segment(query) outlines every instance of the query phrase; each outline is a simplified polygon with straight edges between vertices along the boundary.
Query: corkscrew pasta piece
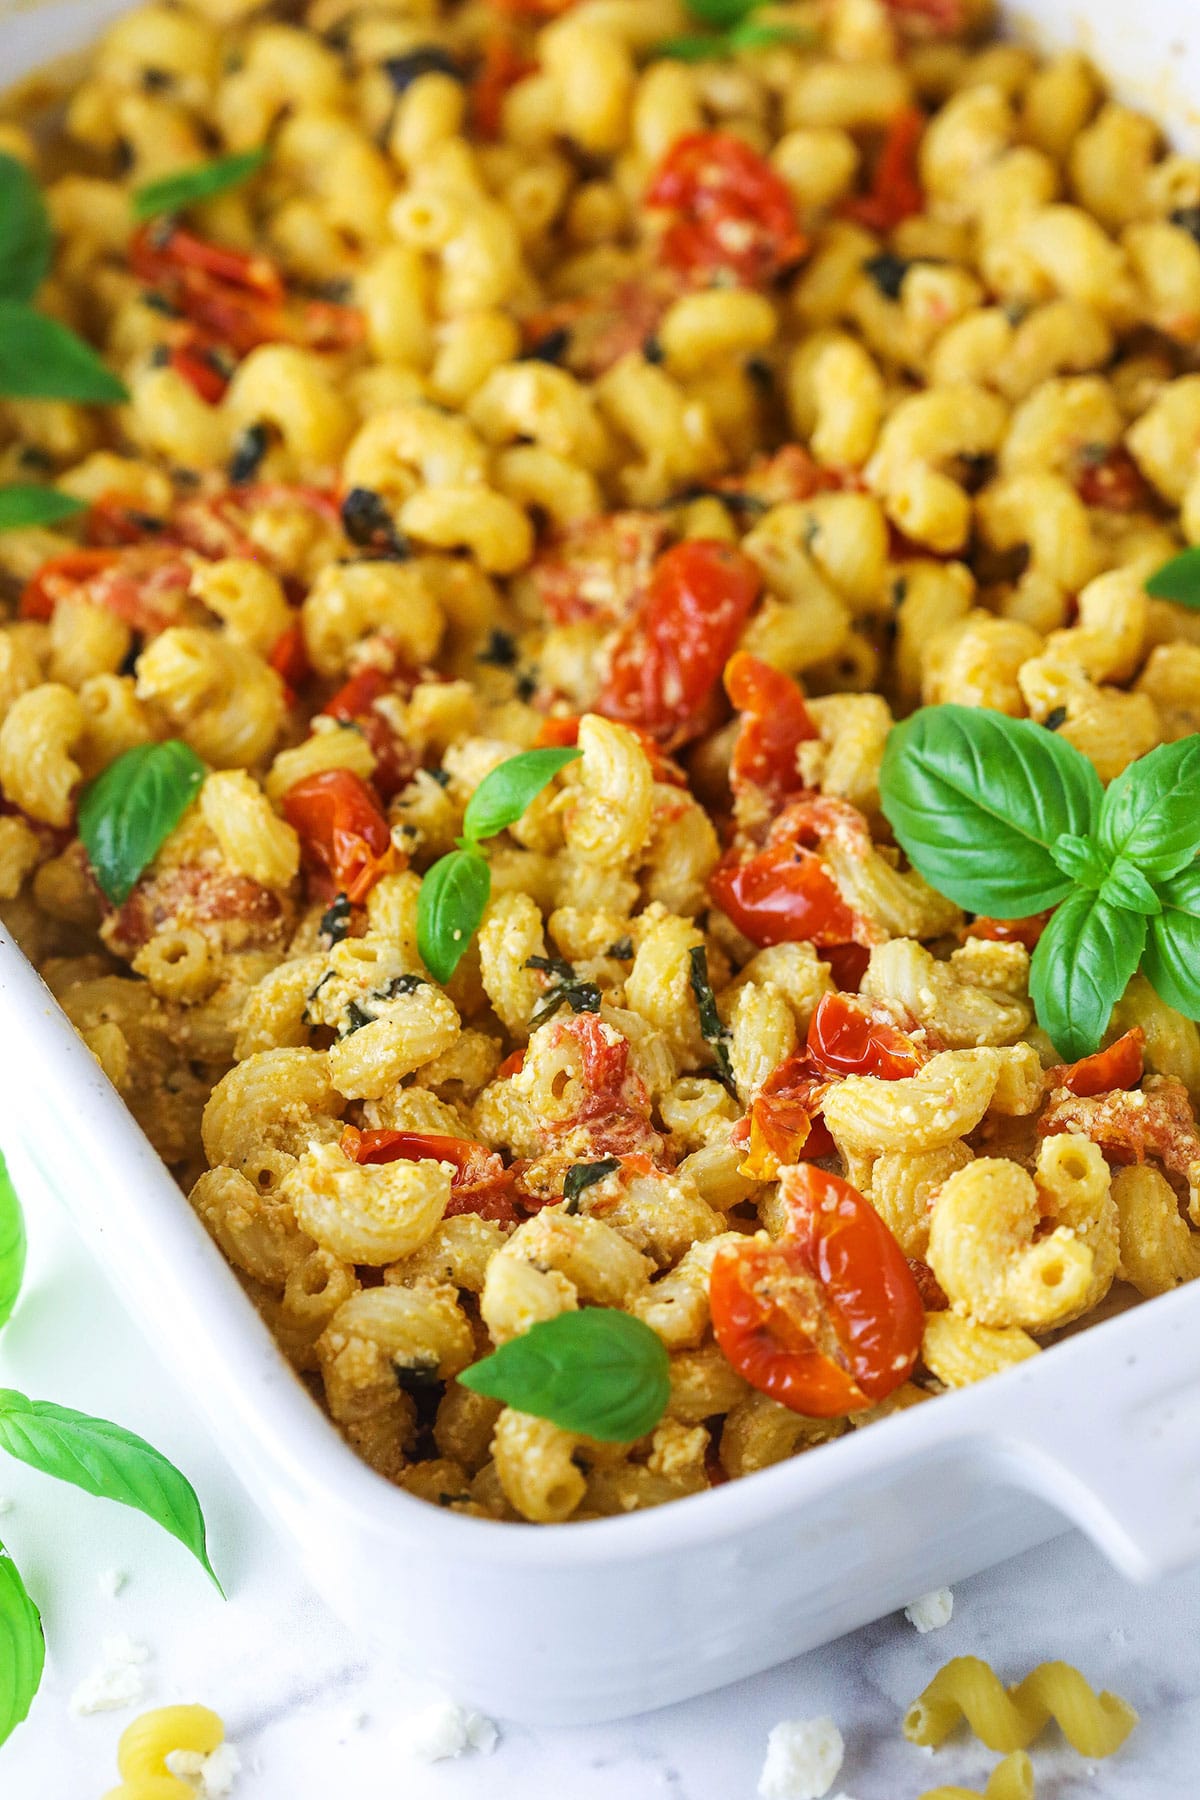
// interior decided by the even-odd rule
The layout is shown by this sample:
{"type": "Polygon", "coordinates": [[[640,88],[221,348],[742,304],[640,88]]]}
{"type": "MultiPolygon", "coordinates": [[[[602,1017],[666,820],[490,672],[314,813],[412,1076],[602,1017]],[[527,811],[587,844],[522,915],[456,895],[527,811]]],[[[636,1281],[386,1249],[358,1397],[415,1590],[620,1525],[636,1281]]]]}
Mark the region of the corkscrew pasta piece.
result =
{"type": "Polygon", "coordinates": [[[1139,1720],[1134,1708],[1107,1690],[1097,1695],[1079,1671],[1063,1661],[1041,1663],[1021,1681],[1006,1689],[987,1663],[970,1656],[952,1659],[937,1674],[905,1714],[904,1734],[911,1742],[938,1748],[962,1719],[989,1749],[1008,1754],[1028,1748],[1053,1718],[1073,1748],[1090,1759],[1112,1755],[1125,1741],[1139,1720]]]}
{"type": "MultiPolygon", "coordinates": [[[[990,1774],[983,1792],[982,1800],[1035,1800],[1036,1784],[1032,1762],[1024,1751],[1015,1751],[1004,1759],[990,1774]]],[[[922,1793],[918,1800],[980,1800],[979,1791],[958,1786],[940,1786],[922,1793]]]]}

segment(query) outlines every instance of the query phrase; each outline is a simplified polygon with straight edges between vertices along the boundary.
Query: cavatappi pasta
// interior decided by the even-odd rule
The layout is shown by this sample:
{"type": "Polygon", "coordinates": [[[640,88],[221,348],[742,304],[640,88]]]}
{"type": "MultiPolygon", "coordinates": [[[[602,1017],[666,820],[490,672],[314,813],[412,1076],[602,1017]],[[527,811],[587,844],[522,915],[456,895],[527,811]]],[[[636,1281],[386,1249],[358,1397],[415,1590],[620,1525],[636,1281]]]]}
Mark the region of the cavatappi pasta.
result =
{"type": "Polygon", "coordinates": [[[695,26],[680,0],[314,0],[299,9],[202,0],[139,6],[116,21],[62,93],[32,82],[3,109],[0,150],[37,171],[57,233],[38,305],[88,336],[129,388],[122,407],[0,399],[0,484],[47,480],[88,507],[69,523],[0,534],[0,912],[171,1169],[295,1369],[362,1457],[413,1495],[466,1515],[551,1522],[620,1513],[701,1491],[1038,1354],[1063,1328],[1200,1274],[1200,1035],[1135,979],[1099,1058],[1064,1069],[1033,1022],[1028,963],[1038,924],[969,920],[904,864],[879,810],[879,768],[892,721],[922,702],[993,708],[1060,732],[1108,781],[1150,748],[1200,730],[1200,631],[1193,613],[1145,594],[1146,575],[1200,534],[1200,168],[1107,94],[1082,53],[1045,59],[991,36],[986,0],[783,0],[778,42],[689,62],[655,50],[695,26]],[[599,1441],[471,1391],[456,1378],[494,1348],[583,1305],[623,1309],[652,1328],[670,1355],[670,1400],[655,1430],[631,1445],[599,1441]],[[450,981],[434,982],[417,946],[421,880],[462,834],[465,805],[491,769],[535,745],[581,751],[487,849],[491,900],[450,981]],[[119,905],[100,891],[76,830],[80,790],[131,749],[181,739],[205,766],[198,794],[119,905]],[[883,1315],[906,1318],[911,1354],[851,1371],[818,1282],[789,1262],[801,1196],[846,1212],[883,1315]],[[133,191],[181,166],[263,146],[262,170],[184,216],[134,223],[133,191]],[[741,1293],[770,1317],[766,1361],[729,1324],[741,1293]],[[820,1393],[797,1372],[796,1337],[823,1371],[820,1393]]]}

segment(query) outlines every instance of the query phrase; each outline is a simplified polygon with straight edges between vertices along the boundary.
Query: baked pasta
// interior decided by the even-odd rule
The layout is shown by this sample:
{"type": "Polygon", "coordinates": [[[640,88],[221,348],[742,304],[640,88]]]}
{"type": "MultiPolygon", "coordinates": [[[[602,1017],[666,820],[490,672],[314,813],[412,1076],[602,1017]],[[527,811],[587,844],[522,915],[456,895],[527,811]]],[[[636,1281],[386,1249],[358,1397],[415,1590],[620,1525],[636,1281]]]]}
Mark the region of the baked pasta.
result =
{"type": "Polygon", "coordinates": [[[0,913],[172,1171],[300,1378],[369,1465],[413,1495],[466,1515],[550,1523],[620,1513],[703,1491],[1036,1355],[1066,1328],[1200,1274],[1200,1038],[1191,1019],[1136,973],[1085,1058],[1064,1056],[1034,1017],[1029,965],[1044,919],[980,916],[922,879],[885,817],[880,774],[894,724],[920,707],[974,709],[1054,733],[1099,785],[1200,730],[1200,620],[1145,582],[1200,532],[1200,163],[1171,152],[1150,120],[1110,100],[1083,54],[1044,59],[994,36],[984,0],[782,0],[709,37],[680,0],[311,0],[301,7],[155,0],[118,18],[78,70],[10,95],[0,126],[6,194],[45,196],[53,254],[2,307],[69,328],[101,357],[121,397],[99,405],[0,363],[0,483],[56,498],[0,538],[0,913]],[[632,1320],[662,1358],[662,1398],[629,1429],[470,1375],[572,1315],[632,1320]]]}

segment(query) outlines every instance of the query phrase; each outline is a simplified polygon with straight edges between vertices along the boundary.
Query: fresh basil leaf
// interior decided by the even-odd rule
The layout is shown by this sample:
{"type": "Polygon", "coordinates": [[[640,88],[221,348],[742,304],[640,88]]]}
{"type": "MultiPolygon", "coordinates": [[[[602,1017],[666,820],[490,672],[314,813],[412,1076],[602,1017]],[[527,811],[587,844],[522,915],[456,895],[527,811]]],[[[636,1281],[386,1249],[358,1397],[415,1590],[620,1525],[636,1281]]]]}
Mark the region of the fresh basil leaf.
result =
{"type": "Polygon", "coordinates": [[[1088,836],[1104,796],[1093,765],[1071,745],[1034,724],[985,709],[946,705],[922,709],[890,733],[879,784],[883,810],[912,865],[940,892],[970,911],[1002,918],[1024,917],[1056,905],[1070,893],[1072,882],[1055,863],[1051,849],[1062,835],[1088,836]]]}
{"type": "Polygon", "coordinates": [[[1108,904],[1093,890],[1075,892],[1058,907],[1037,944],[1030,968],[1030,992],[1039,1022],[1065,1062],[1077,1061],[1098,1049],[1116,1004],[1138,967],[1147,938],[1146,917],[1108,904]]]}
{"type": "Polygon", "coordinates": [[[57,399],[92,404],[115,404],[127,401],[130,395],[122,382],[109,370],[94,350],[67,327],[16,300],[0,299],[0,395],[7,397],[57,399]]]}
{"type": "Polygon", "coordinates": [[[621,1168],[620,1158],[610,1156],[593,1162],[575,1164],[569,1167],[564,1178],[563,1189],[564,1212],[571,1213],[577,1211],[579,1194],[621,1168]]]}
{"type": "Polygon", "coordinates": [[[78,809],[78,832],[99,885],[110,902],[122,904],[194,799],[205,777],[205,765],[189,746],[178,739],[137,746],[121,755],[82,791],[78,809]]]}
{"type": "Polygon", "coordinates": [[[1109,877],[1110,861],[1091,838],[1064,832],[1050,847],[1051,856],[1055,864],[1074,884],[1098,891],[1109,877]]]}
{"type": "Polygon", "coordinates": [[[135,189],[131,199],[134,218],[143,222],[163,214],[179,212],[240,185],[260,170],[266,161],[266,148],[260,148],[226,156],[181,170],[135,189]]]}
{"type": "Polygon", "coordinates": [[[1120,857],[1113,865],[1099,890],[1102,899],[1108,904],[1151,917],[1158,916],[1162,910],[1162,902],[1147,876],[1127,858],[1120,857]]]}
{"type": "Polygon", "coordinates": [[[683,34],[655,43],[653,54],[659,57],[690,62],[701,62],[720,58],[725,53],[725,39],[719,35],[683,34]]]}
{"type": "Polygon", "coordinates": [[[1163,908],[1161,915],[1151,920],[1143,963],[1143,972],[1161,999],[1187,1018],[1200,1020],[1200,866],[1193,864],[1159,886],[1158,892],[1163,908]]]}
{"type": "Polygon", "coordinates": [[[220,1591],[220,1585],[208,1557],[203,1513],[194,1490],[180,1471],[149,1443],[115,1423],[43,1401],[32,1400],[14,1390],[0,1388],[0,1448],[39,1471],[69,1483],[98,1498],[110,1499],[142,1512],[191,1550],[220,1591]]]}
{"type": "Polygon", "coordinates": [[[10,485],[0,487],[0,532],[55,524],[87,510],[87,503],[50,487],[39,485],[10,485]]]}
{"type": "Polygon", "coordinates": [[[631,1442],[652,1430],[662,1417],[669,1395],[669,1359],[664,1345],[651,1328],[632,1315],[613,1309],[593,1307],[562,1314],[533,1326],[460,1374],[459,1383],[525,1412],[551,1420],[564,1429],[609,1442],[631,1442]]]}
{"type": "Polygon", "coordinates": [[[41,1618],[7,1549],[0,1543],[0,1746],[4,1743],[16,1728],[27,1716],[40,1685],[44,1666],[45,1644],[41,1618]]]}
{"type": "Polygon", "coordinates": [[[582,752],[575,748],[543,748],[520,753],[506,760],[487,774],[472,795],[464,814],[463,831],[465,839],[475,842],[495,835],[520,819],[533,800],[563,767],[579,758],[582,752]]]}
{"type": "Polygon", "coordinates": [[[32,298],[49,271],[53,253],[53,235],[49,215],[36,180],[19,159],[0,153],[0,299],[27,301],[32,298]]]}
{"type": "Polygon", "coordinates": [[[0,1153],[0,1327],[10,1318],[21,1288],[26,1261],[26,1238],[22,1208],[3,1155],[0,1153]]]}
{"type": "Polygon", "coordinates": [[[425,873],[419,890],[417,925],[419,954],[432,975],[443,985],[450,980],[482,918],[492,890],[489,866],[481,854],[473,850],[455,850],[442,858],[425,873]]]}
{"type": "Polygon", "coordinates": [[[793,26],[763,23],[748,20],[729,31],[725,40],[726,48],[732,52],[772,47],[783,43],[813,46],[816,40],[812,33],[793,26]]]}
{"type": "Polygon", "coordinates": [[[761,0],[685,0],[687,11],[696,19],[709,26],[719,30],[729,29],[748,19],[761,3],[761,0]]]}
{"type": "Polygon", "coordinates": [[[1129,765],[1108,787],[1100,814],[1097,838],[1110,858],[1126,857],[1152,878],[1169,878],[1193,860],[1200,846],[1200,734],[1159,746],[1129,765]]]}
{"type": "Polygon", "coordinates": [[[1171,601],[1189,608],[1200,608],[1200,546],[1194,546],[1166,563],[1147,579],[1143,586],[1150,597],[1171,601]]]}

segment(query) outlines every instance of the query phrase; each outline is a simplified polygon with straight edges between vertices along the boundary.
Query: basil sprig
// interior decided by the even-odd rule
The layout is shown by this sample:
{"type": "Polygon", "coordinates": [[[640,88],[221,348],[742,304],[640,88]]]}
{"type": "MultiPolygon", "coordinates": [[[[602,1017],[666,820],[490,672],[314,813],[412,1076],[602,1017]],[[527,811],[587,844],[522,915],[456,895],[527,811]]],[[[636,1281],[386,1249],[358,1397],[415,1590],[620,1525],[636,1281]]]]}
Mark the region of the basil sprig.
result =
{"type": "Polygon", "coordinates": [[[39,526],[53,525],[87,510],[87,503],[48,486],[15,484],[0,488],[0,532],[39,526]]]}
{"type": "Polygon", "coordinates": [[[61,323],[34,310],[30,303],[51,267],[53,243],[52,227],[44,200],[32,176],[17,159],[3,154],[0,158],[0,397],[57,399],[92,404],[117,404],[130,398],[125,387],[88,344],[61,323]]]}
{"type": "MultiPolygon", "coordinates": [[[[187,1547],[222,1592],[208,1554],[201,1504],[186,1477],[152,1445],[118,1424],[45,1401],[33,1400],[15,1390],[0,1388],[0,1449],[35,1469],[100,1498],[109,1499],[141,1511],[187,1547]]],[[[42,1678],[45,1648],[41,1617],[8,1550],[0,1543],[0,1746],[27,1715],[42,1678]]],[[[0,1154],[0,1326],[8,1319],[18,1295],[24,1266],[25,1233],[19,1200],[0,1154]]]]}
{"type": "Polygon", "coordinates": [[[631,1442],[651,1431],[663,1416],[669,1396],[669,1358],[664,1345],[650,1327],[632,1315],[614,1309],[590,1307],[538,1323],[459,1375],[460,1384],[525,1412],[550,1420],[566,1430],[608,1442],[631,1442]]]}
{"type": "Polygon", "coordinates": [[[78,832],[99,885],[108,899],[116,905],[122,904],[195,797],[205,777],[205,764],[187,744],[180,740],[137,746],[121,755],[83,791],[78,808],[78,832]]]}
{"type": "Polygon", "coordinates": [[[1200,546],[1194,546],[1166,563],[1145,581],[1145,590],[1151,597],[1171,601],[1194,610],[1200,609],[1200,546]]]}
{"type": "Polygon", "coordinates": [[[515,824],[556,773],[581,754],[577,748],[541,748],[517,754],[490,771],[472,794],[465,813],[459,848],[440,859],[424,874],[419,895],[417,924],[419,953],[427,968],[443,986],[451,978],[482,919],[491,893],[491,874],[479,842],[515,824]]]}
{"type": "Polygon", "coordinates": [[[1032,723],[993,712],[950,705],[923,709],[891,732],[881,774],[882,808],[911,864],[932,886],[971,912],[1015,919],[1056,907],[1033,955],[1029,988],[1039,1021],[1064,1059],[1077,1060],[1098,1048],[1115,1006],[1139,966],[1165,1002],[1192,1019],[1200,1014],[1200,736],[1161,746],[1133,763],[1104,790],[1090,762],[1063,738],[1032,723]]]}
{"type": "Polygon", "coordinates": [[[135,219],[142,222],[166,214],[180,212],[197,203],[213,198],[242,184],[263,167],[267,153],[264,147],[232,154],[181,170],[135,189],[132,196],[132,209],[135,219]]]}

